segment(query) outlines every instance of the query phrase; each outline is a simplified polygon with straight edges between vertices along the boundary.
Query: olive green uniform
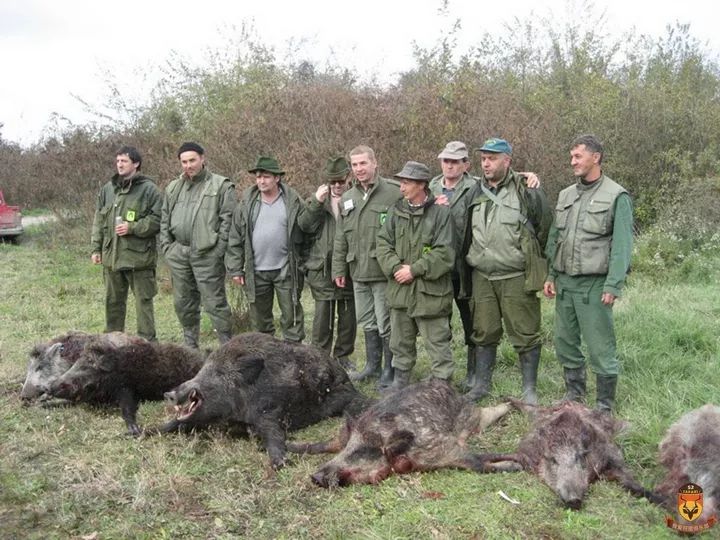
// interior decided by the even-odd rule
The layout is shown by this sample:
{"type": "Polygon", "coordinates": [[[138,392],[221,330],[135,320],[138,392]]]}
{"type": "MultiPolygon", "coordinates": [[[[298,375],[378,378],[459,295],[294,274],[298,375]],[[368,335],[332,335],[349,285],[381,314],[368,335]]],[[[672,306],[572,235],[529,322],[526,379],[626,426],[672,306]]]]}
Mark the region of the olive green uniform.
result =
{"type": "Polygon", "coordinates": [[[161,247],[171,271],[175,311],[183,329],[199,329],[201,302],[221,340],[229,338],[232,332],[232,316],[226,297],[224,259],[233,210],[237,201],[234,184],[227,178],[214,174],[205,168],[192,180],[183,174],[168,185],[163,206],[160,236],[161,247]]]}
{"type": "Polygon", "coordinates": [[[301,229],[307,234],[312,235],[312,243],[306,265],[306,275],[315,303],[315,310],[312,334],[312,344],[331,352],[338,359],[348,359],[353,352],[356,335],[356,317],[352,284],[349,278],[345,288],[339,288],[335,284],[331,274],[332,255],[336,229],[336,219],[331,206],[331,194],[322,204],[314,196],[307,201],[306,211],[299,216],[298,223],[301,229]],[[333,349],[333,335],[335,328],[335,316],[337,316],[337,335],[333,349]]]}
{"type": "Polygon", "coordinates": [[[304,314],[300,297],[303,285],[301,266],[303,259],[302,253],[305,245],[305,236],[298,225],[298,218],[304,211],[304,203],[295,190],[281,182],[279,186],[287,214],[287,235],[288,257],[287,263],[283,269],[264,271],[256,271],[252,241],[253,232],[262,202],[260,192],[256,186],[247,189],[234,211],[225,263],[231,277],[241,276],[245,277],[245,292],[250,304],[252,322],[255,330],[265,333],[274,334],[273,299],[276,294],[281,312],[280,324],[283,338],[289,341],[300,342],[304,339],[304,314]]]}
{"type": "Polygon", "coordinates": [[[423,337],[432,365],[432,376],[448,380],[452,377],[454,364],[450,347],[450,331],[448,317],[452,309],[453,292],[451,274],[455,260],[451,211],[448,207],[434,204],[432,194],[425,204],[419,207],[411,207],[406,199],[398,201],[389,211],[386,220],[377,237],[377,259],[388,280],[386,299],[391,311],[392,332],[390,339],[390,347],[393,353],[393,367],[406,372],[412,369],[417,359],[416,340],[418,333],[423,337]],[[403,265],[410,265],[413,281],[406,284],[399,284],[392,275],[403,265]]]}
{"type": "Polygon", "coordinates": [[[470,285],[470,301],[473,313],[473,342],[478,346],[497,347],[503,334],[503,322],[509,340],[519,354],[532,350],[541,345],[540,328],[540,304],[537,292],[542,285],[527,291],[526,282],[526,254],[523,246],[529,235],[536,237],[541,249],[545,244],[552,219],[552,215],[542,190],[525,187],[525,179],[510,168],[505,177],[493,188],[485,186],[502,204],[497,204],[479,188],[469,208],[467,219],[463,251],[468,268],[464,273],[466,285],[470,285]]]}
{"type": "Polygon", "coordinates": [[[378,331],[381,337],[386,338],[390,333],[389,312],[385,298],[387,279],[378,262],[376,254],[376,240],[377,232],[385,219],[389,208],[400,198],[399,185],[396,181],[376,176],[365,192],[358,181],[342,196],[340,207],[340,217],[338,221],[333,250],[332,263],[332,279],[339,277],[350,277],[353,282],[357,322],[365,331],[378,331]]]}
{"type": "Polygon", "coordinates": [[[117,174],[103,186],[98,195],[91,236],[92,254],[101,254],[106,292],[106,332],[124,331],[128,290],[130,287],[135,297],[138,335],[151,340],[156,340],[153,299],[157,292],[155,271],[157,262],[156,236],[159,232],[163,197],[159,189],[151,179],[142,175],[138,175],[125,182],[117,174]],[[122,220],[128,223],[128,234],[119,237],[114,231],[116,222],[122,220]]]}
{"type": "Polygon", "coordinates": [[[632,203],[625,189],[604,175],[594,182],[589,184],[579,182],[560,192],[556,209],[555,222],[550,232],[546,252],[551,265],[548,279],[555,282],[556,298],[555,343],[557,357],[563,367],[571,369],[584,368],[585,359],[581,349],[581,335],[587,344],[590,364],[595,374],[603,376],[616,376],[619,371],[611,305],[601,303],[602,293],[609,293],[620,297],[630,263],[632,244],[632,203]]]}

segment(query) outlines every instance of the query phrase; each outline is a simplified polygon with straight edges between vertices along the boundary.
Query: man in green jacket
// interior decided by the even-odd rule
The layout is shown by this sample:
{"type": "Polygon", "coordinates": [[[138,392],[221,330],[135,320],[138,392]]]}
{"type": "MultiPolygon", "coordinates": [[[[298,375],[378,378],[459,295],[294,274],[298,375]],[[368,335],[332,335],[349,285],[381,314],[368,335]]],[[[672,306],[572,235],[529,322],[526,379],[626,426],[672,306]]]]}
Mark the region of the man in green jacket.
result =
{"type": "Polygon", "coordinates": [[[366,364],[360,372],[351,374],[352,380],[360,380],[380,374],[383,355],[385,360],[379,383],[381,389],[390,385],[393,379],[392,354],[389,343],[390,337],[390,316],[385,297],[385,292],[388,282],[379,265],[376,255],[376,236],[387,215],[388,209],[401,197],[398,182],[381,177],[377,172],[377,162],[374,151],[370,147],[362,145],[350,151],[350,161],[355,180],[353,186],[342,196],[340,214],[337,226],[333,252],[332,275],[338,288],[345,288],[351,277],[354,292],[357,321],[364,331],[366,352],[366,364]]]}
{"type": "Polygon", "coordinates": [[[427,165],[409,160],[395,178],[400,179],[400,189],[404,198],[391,207],[377,237],[377,259],[388,280],[386,296],[391,315],[391,331],[390,346],[393,353],[394,380],[390,389],[397,390],[409,384],[411,371],[417,360],[416,340],[418,333],[422,336],[431,362],[431,372],[433,377],[451,381],[454,365],[450,344],[451,335],[449,321],[453,298],[451,274],[455,261],[451,211],[447,206],[437,205],[428,187],[431,175],[427,165]]]}
{"type": "Polygon", "coordinates": [[[312,243],[306,264],[307,280],[315,302],[315,310],[312,333],[312,344],[331,352],[345,368],[350,368],[350,356],[353,352],[356,335],[356,321],[353,291],[351,282],[347,279],[345,288],[337,287],[331,275],[332,253],[337,223],[340,213],[341,196],[347,191],[350,172],[349,162],[343,157],[328,159],[324,172],[326,182],[319,186],[315,194],[307,201],[306,211],[299,216],[298,224],[305,233],[312,236],[312,243]],[[333,348],[333,335],[336,327],[337,335],[333,348]]]}
{"type": "Polygon", "coordinates": [[[153,299],[157,292],[155,271],[157,260],[156,237],[159,231],[162,205],[162,194],[154,182],[140,173],[142,158],[138,150],[131,146],[124,146],[116,152],[116,174],[101,189],[98,195],[91,236],[91,261],[95,264],[102,264],[106,294],[105,308],[106,318],[105,332],[124,331],[125,323],[128,289],[132,289],[135,298],[138,335],[149,340],[156,340],[153,299]]]}
{"type": "Polygon", "coordinates": [[[585,340],[588,349],[590,365],[596,376],[596,405],[599,410],[611,412],[614,404],[619,366],[617,355],[612,310],[615,301],[621,294],[630,265],[633,221],[631,200],[627,190],[602,173],[603,146],[594,135],[584,135],[575,139],[571,146],[571,163],[577,182],[559,193],[554,223],[549,236],[546,253],[551,265],[548,279],[544,286],[544,294],[549,298],[556,298],[555,343],[557,357],[563,367],[566,392],[564,399],[582,401],[586,392],[585,358],[581,350],[581,337],[585,340]]]}
{"type": "Polygon", "coordinates": [[[160,236],[160,245],[171,271],[175,311],[183,329],[183,334],[186,345],[197,348],[199,339],[201,302],[212,323],[221,345],[232,337],[232,314],[226,298],[224,259],[232,215],[237,199],[234,185],[228,178],[210,172],[206,166],[204,149],[196,142],[187,142],[182,144],[177,154],[184,173],[168,185],[163,206],[160,236]]]}
{"type": "Polygon", "coordinates": [[[273,298],[276,293],[281,312],[280,324],[283,337],[287,341],[300,342],[304,339],[304,313],[300,298],[303,282],[301,271],[302,253],[305,237],[298,225],[298,218],[304,211],[304,203],[296,191],[281,181],[285,173],[275,158],[262,156],[249,172],[255,175],[256,185],[246,190],[234,212],[225,263],[234,284],[244,286],[250,306],[251,318],[255,330],[274,335],[273,298]]]}
{"type": "Polygon", "coordinates": [[[552,215],[543,192],[538,188],[526,188],[524,177],[510,168],[512,148],[504,139],[491,138],[479,149],[484,179],[468,211],[463,253],[471,278],[466,280],[471,286],[471,304],[473,311],[473,341],[476,345],[475,354],[475,384],[466,395],[470,399],[477,400],[489,395],[498,346],[503,334],[503,322],[510,342],[519,355],[522,378],[522,399],[528,404],[537,404],[536,383],[541,350],[540,322],[541,312],[537,292],[541,290],[547,273],[547,266],[542,254],[552,220],[552,215]]]}

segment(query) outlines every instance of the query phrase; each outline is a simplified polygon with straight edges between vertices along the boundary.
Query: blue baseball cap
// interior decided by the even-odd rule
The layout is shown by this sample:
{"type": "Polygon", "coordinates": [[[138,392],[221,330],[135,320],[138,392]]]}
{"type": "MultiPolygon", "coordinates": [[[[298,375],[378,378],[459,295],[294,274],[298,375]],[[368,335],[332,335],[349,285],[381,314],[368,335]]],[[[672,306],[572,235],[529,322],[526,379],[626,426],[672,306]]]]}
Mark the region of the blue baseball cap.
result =
{"type": "Polygon", "coordinates": [[[504,153],[510,155],[512,154],[512,147],[506,140],[497,138],[490,138],[484,142],[483,146],[476,150],[483,152],[496,153],[504,153]]]}

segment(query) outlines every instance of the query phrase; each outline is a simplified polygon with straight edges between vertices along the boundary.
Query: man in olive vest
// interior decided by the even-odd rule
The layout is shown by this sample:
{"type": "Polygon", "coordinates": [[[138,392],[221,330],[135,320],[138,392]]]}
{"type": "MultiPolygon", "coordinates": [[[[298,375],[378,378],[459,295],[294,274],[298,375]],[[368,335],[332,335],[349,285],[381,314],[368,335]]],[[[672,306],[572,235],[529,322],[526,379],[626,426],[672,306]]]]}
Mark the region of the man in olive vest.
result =
{"type": "Polygon", "coordinates": [[[212,323],[221,345],[232,337],[232,314],[226,298],[224,258],[233,211],[237,200],[234,184],[228,178],[210,172],[205,164],[205,150],[196,142],[187,142],[182,144],[178,152],[178,157],[184,173],[168,185],[162,211],[160,245],[171,271],[175,311],[183,329],[183,334],[186,345],[197,348],[199,339],[201,302],[212,323]]]}
{"type": "Polygon", "coordinates": [[[305,265],[307,279],[315,304],[312,334],[312,344],[332,353],[347,370],[351,367],[350,356],[353,352],[357,329],[354,298],[352,284],[348,277],[345,288],[338,288],[331,276],[332,255],[337,223],[340,213],[341,197],[349,188],[350,165],[344,157],[336,157],[328,160],[324,170],[325,183],[321,184],[314,195],[307,201],[306,211],[299,216],[298,224],[305,233],[312,236],[312,243],[307,261],[305,265]],[[333,348],[333,335],[337,329],[337,335],[333,348]]]}
{"type": "Polygon", "coordinates": [[[542,253],[553,216],[541,189],[526,187],[524,178],[510,168],[512,148],[504,139],[491,138],[479,149],[482,163],[483,180],[476,197],[469,207],[463,251],[465,261],[471,274],[466,281],[471,287],[471,304],[473,311],[473,341],[476,345],[475,353],[476,367],[474,385],[467,395],[468,399],[478,400],[489,394],[498,346],[503,334],[503,322],[509,340],[519,356],[522,378],[522,399],[528,404],[537,404],[536,382],[541,350],[540,322],[541,312],[537,292],[541,290],[547,274],[547,265],[542,253]]]}
{"type": "Polygon", "coordinates": [[[103,186],[98,195],[91,237],[91,261],[95,264],[102,264],[106,294],[105,310],[106,316],[105,332],[124,331],[128,292],[128,288],[132,289],[135,298],[138,335],[149,340],[156,340],[153,299],[157,292],[155,271],[157,260],[156,236],[159,232],[162,206],[162,195],[154,181],[140,173],[142,158],[136,147],[124,146],[116,152],[116,174],[103,186]]]}
{"type": "Polygon", "coordinates": [[[276,294],[281,313],[280,324],[283,337],[286,341],[301,342],[304,338],[304,313],[300,298],[303,282],[300,267],[305,237],[298,225],[298,219],[305,209],[303,201],[297,192],[282,181],[285,174],[275,157],[261,156],[249,172],[255,175],[255,185],[246,190],[234,212],[226,258],[226,266],[234,284],[244,286],[250,307],[251,319],[255,330],[263,333],[274,334],[273,299],[276,294]]]}
{"type": "Polygon", "coordinates": [[[354,293],[357,322],[365,332],[366,364],[360,372],[351,374],[353,381],[380,375],[383,355],[385,360],[379,383],[381,388],[389,386],[393,381],[392,354],[389,344],[390,334],[390,316],[385,297],[387,280],[378,263],[376,256],[376,234],[386,217],[388,209],[400,198],[398,182],[378,176],[375,153],[370,147],[362,145],[350,151],[350,161],[355,181],[352,186],[342,197],[333,251],[332,274],[338,288],[345,288],[352,279],[354,293]]]}
{"type": "Polygon", "coordinates": [[[431,176],[427,165],[410,160],[395,177],[400,180],[400,190],[404,198],[396,202],[390,209],[377,237],[377,259],[388,280],[386,296],[391,315],[391,331],[390,346],[393,353],[394,379],[391,390],[401,389],[409,384],[411,371],[417,360],[416,340],[418,333],[422,336],[431,362],[431,372],[433,377],[451,381],[454,365],[450,344],[449,315],[452,309],[453,294],[451,274],[455,261],[451,210],[447,206],[435,204],[435,199],[428,187],[431,176]]]}
{"type": "Polygon", "coordinates": [[[612,310],[615,301],[620,295],[630,266],[633,221],[631,200],[627,190],[602,173],[603,146],[594,135],[583,135],[574,140],[571,146],[571,163],[577,182],[559,193],[555,214],[555,221],[549,236],[546,252],[551,265],[547,281],[544,285],[544,294],[549,298],[556,298],[555,343],[557,357],[563,367],[566,392],[564,399],[582,401],[586,392],[585,358],[581,350],[581,338],[586,342],[591,367],[596,375],[596,405],[599,410],[611,412],[614,404],[619,366],[617,355],[612,310]]]}

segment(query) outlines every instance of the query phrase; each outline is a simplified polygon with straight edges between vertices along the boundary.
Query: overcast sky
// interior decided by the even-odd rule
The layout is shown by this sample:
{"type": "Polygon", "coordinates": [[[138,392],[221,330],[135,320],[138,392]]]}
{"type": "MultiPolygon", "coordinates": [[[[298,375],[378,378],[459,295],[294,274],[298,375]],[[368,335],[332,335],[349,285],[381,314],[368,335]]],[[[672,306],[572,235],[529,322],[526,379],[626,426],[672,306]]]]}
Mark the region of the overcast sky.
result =
{"type": "MultiPolygon", "coordinates": [[[[283,53],[292,39],[301,52],[296,57],[319,61],[331,56],[332,62],[387,81],[412,66],[412,43],[431,47],[459,16],[463,24],[456,38],[462,49],[474,44],[482,33],[502,31],[502,22],[533,13],[539,17],[551,15],[557,19],[582,17],[581,2],[564,0],[507,0],[495,3],[481,0],[448,0],[446,14],[439,14],[442,0],[363,0],[348,2],[341,0],[278,0],[233,2],[217,0],[122,0],[118,2],[71,0],[0,0],[0,58],[3,76],[0,85],[1,138],[27,145],[38,140],[54,114],[76,124],[93,120],[78,98],[89,103],[93,109],[99,109],[108,94],[108,73],[114,74],[124,92],[134,88],[134,99],[143,100],[158,77],[158,69],[174,51],[192,62],[202,62],[208,49],[217,49],[245,23],[252,25],[259,39],[283,53]]],[[[690,23],[691,34],[705,44],[716,59],[720,54],[717,3],[708,0],[650,1],[609,0],[595,3],[595,13],[605,12],[608,30],[620,33],[632,29],[653,36],[664,35],[667,24],[690,23]]]]}

